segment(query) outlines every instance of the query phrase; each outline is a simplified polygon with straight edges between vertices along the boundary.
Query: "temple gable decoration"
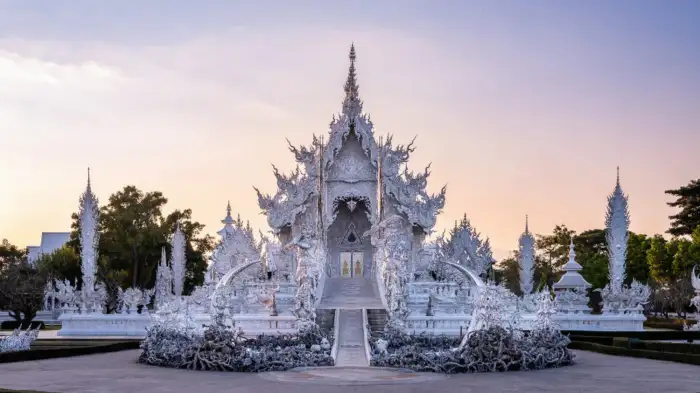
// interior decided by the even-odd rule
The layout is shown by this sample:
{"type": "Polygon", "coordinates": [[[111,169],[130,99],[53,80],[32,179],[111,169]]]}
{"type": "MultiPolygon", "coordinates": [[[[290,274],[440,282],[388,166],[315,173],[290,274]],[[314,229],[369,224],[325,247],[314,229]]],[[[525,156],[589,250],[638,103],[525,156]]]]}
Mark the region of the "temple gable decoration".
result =
{"type": "MultiPolygon", "coordinates": [[[[277,179],[277,192],[273,195],[263,194],[257,189],[258,203],[274,232],[279,233],[283,228],[295,226],[299,215],[321,214],[321,210],[310,206],[315,202],[322,206],[335,206],[336,202],[350,198],[363,201],[374,221],[379,215],[376,211],[380,205],[391,207],[395,212],[404,215],[408,224],[420,228],[426,233],[430,233],[445,203],[446,187],[437,194],[430,194],[426,191],[427,181],[430,174],[429,165],[424,171],[416,173],[408,170],[407,165],[410,155],[414,151],[413,142],[406,146],[400,145],[393,146],[391,135],[378,144],[374,134],[374,127],[369,116],[363,112],[363,103],[360,98],[355,66],[356,55],[354,44],[350,49],[350,64],[344,88],[345,96],[342,105],[342,112],[333,118],[326,143],[314,135],[310,146],[295,147],[290,142],[289,149],[294,155],[298,167],[289,175],[282,174],[273,166],[274,175],[277,179]],[[379,183],[381,190],[376,190],[379,183]],[[382,199],[381,203],[375,199],[382,199]]],[[[326,207],[325,216],[316,220],[332,219],[334,212],[326,207]]]]}

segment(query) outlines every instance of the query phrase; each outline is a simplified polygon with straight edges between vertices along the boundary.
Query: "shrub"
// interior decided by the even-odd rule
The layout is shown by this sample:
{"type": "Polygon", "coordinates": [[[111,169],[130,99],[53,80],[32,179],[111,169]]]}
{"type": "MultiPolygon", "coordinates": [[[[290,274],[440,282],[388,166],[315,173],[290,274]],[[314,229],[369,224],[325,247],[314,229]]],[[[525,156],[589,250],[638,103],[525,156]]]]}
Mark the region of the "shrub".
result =
{"type": "Polygon", "coordinates": [[[609,355],[642,358],[656,360],[661,360],[687,364],[700,365],[700,355],[696,354],[670,352],[666,352],[651,350],[633,349],[616,346],[608,346],[590,342],[576,341],[572,341],[569,347],[573,349],[592,351],[609,355]]]}
{"type": "Polygon", "coordinates": [[[47,359],[76,356],[119,351],[138,349],[139,345],[138,341],[124,341],[122,342],[115,342],[103,345],[85,346],[77,346],[61,348],[45,348],[31,349],[27,351],[0,353],[0,363],[5,363],[40,360],[47,359]]]}
{"type": "Polygon", "coordinates": [[[13,320],[14,321],[3,321],[0,325],[0,330],[14,330],[18,328],[25,330],[28,328],[32,329],[44,329],[45,325],[43,321],[33,321],[30,323],[25,322],[21,323],[13,320]]]}

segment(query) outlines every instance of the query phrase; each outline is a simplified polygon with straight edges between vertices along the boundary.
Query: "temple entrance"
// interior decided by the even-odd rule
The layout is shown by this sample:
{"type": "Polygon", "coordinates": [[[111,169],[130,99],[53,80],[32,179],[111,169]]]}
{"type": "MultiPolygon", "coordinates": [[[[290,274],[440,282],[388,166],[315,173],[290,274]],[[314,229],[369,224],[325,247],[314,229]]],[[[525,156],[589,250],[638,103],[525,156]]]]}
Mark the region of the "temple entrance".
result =
{"type": "Polygon", "coordinates": [[[353,252],[340,252],[340,276],[345,278],[356,277],[363,277],[364,267],[364,251],[357,251],[353,252]]]}
{"type": "Polygon", "coordinates": [[[350,200],[336,204],[337,214],[335,219],[329,228],[328,237],[330,276],[342,278],[366,278],[371,270],[372,256],[372,247],[369,239],[363,238],[363,234],[370,229],[370,225],[366,206],[363,201],[350,200]]]}

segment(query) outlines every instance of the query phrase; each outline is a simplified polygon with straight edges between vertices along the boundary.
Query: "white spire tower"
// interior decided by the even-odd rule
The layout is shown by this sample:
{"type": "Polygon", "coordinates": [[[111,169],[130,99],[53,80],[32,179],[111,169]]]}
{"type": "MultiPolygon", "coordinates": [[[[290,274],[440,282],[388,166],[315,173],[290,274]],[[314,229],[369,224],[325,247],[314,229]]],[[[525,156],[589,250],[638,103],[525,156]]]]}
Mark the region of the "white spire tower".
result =
{"type": "Polygon", "coordinates": [[[628,197],[624,194],[620,185],[619,167],[618,166],[616,186],[613,192],[608,198],[608,206],[606,214],[606,237],[609,262],[609,282],[611,293],[617,293],[621,291],[626,274],[625,269],[628,238],[628,233],[630,222],[630,217],[628,209],[628,197]]]}
{"type": "Polygon", "coordinates": [[[186,260],[185,250],[186,251],[185,237],[178,222],[176,226],[175,232],[173,236],[172,243],[171,265],[173,280],[173,292],[175,296],[179,297],[183,295],[184,282],[185,278],[186,260]]]}
{"type": "Polygon", "coordinates": [[[86,189],[80,198],[79,212],[80,240],[81,250],[80,250],[83,291],[89,292],[94,291],[97,265],[99,236],[98,227],[99,214],[98,199],[93,193],[91,187],[90,169],[88,167],[88,176],[86,189]]]}
{"type": "Polygon", "coordinates": [[[233,234],[234,230],[233,224],[236,222],[232,217],[231,211],[232,212],[230,200],[227,205],[227,210],[226,208],[227,213],[225,218],[220,222],[224,224],[224,227],[217,232],[221,237],[224,242],[227,234],[233,234]]]}
{"type": "Polygon", "coordinates": [[[357,76],[355,67],[356,55],[354,45],[352,43],[349,54],[350,64],[347,79],[344,86],[345,96],[342,105],[342,113],[349,118],[352,123],[356,116],[362,115],[362,102],[359,96],[359,87],[357,81],[357,76]]]}
{"type": "Polygon", "coordinates": [[[172,272],[167,263],[166,248],[162,246],[161,259],[157,272],[155,287],[155,302],[157,306],[164,304],[168,298],[172,296],[172,272]]]}
{"type": "Polygon", "coordinates": [[[520,288],[524,295],[532,293],[534,284],[533,281],[535,258],[535,239],[529,230],[528,219],[526,215],[525,231],[521,236],[519,240],[519,256],[518,260],[520,283],[520,288]]]}

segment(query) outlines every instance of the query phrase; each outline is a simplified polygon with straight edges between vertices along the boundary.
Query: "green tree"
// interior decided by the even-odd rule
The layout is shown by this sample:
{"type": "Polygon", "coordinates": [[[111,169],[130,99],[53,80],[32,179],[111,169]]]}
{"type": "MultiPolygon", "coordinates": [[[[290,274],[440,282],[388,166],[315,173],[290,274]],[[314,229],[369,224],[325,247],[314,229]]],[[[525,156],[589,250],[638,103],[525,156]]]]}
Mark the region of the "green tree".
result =
{"type": "Polygon", "coordinates": [[[647,252],[647,265],[648,263],[650,277],[655,281],[661,284],[668,283],[672,280],[673,260],[673,253],[669,254],[669,248],[666,240],[660,235],[655,235],[650,242],[650,246],[647,252]]]}
{"type": "Polygon", "coordinates": [[[9,315],[22,325],[22,327],[28,327],[30,323],[42,308],[44,299],[44,291],[47,279],[46,275],[32,264],[25,261],[17,261],[14,263],[7,263],[0,273],[0,309],[9,310],[9,315]]]}
{"type": "Polygon", "coordinates": [[[672,207],[681,209],[677,214],[670,216],[671,224],[667,232],[674,236],[680,236],[691,235],[695,229],[700,226],[700,178],[689,182],[688,184],[677,189],[664,191],[667,194],[676,197],[675,201],[666,203],[672,207]]]}
{"type": "Polygon", "coordinates": [[[651,246],[651,239],[643,234],[637,234],[630,231],[628,241],[628,245],[626,261],[626,272],[627,272],[625,284],[630,284],[632,280],[636,280],[642,283],[648,283],[650,279],[649,266],[647,259],[647,253],[651,246]]]}
{"type": "Polygon", "coordinates": [[[535,263],[534,280],[538,289],[544,287],[545,285],[550,286],[557,281],[561,273],[561,267],[567,262],[568,258],[570,240],[575,235],[575,231],[569,229],[563,225],[557,225],[554,229],[552,235],[537,235],[535,245],[537,252],[537,257],[535,263]]]}
{"type": "Polygon", "coordinates": [[[605,231],[601,229],[586,230],[574,238],[574,243],[577,256],[577,261],[583,268],[581,275],[595,288],[603,288],[608,282],[608,259],[606,245],[605,231]]]}
{"type": "Polygon", "coordinates": [[[516,250],[513,255],[497,263],[494,269],[495,278],[497,283],[505,283],[505,286],[511,291],[518,295],[522,295],[522,291],[520,289],[519,276],[518,253],[516,250]]]}
{"type": "Polygon", "coordinates": [[[14,245],[10,243],[7,239],[3,239],[0,245],[0,271],[10,266],[20,262],[27,259],[27,254],[26,249],[21,249],[14,245]]]}
{"type": "Polygon", "coordinates": [[[52,278],[62,280],[67,279],[75,283],[76,278],[81,276],[80,259],[74,248],[67,245],[65,245],[49,254],[42,254],[35,263],[38,269],[48,272],[52,278]]]}

